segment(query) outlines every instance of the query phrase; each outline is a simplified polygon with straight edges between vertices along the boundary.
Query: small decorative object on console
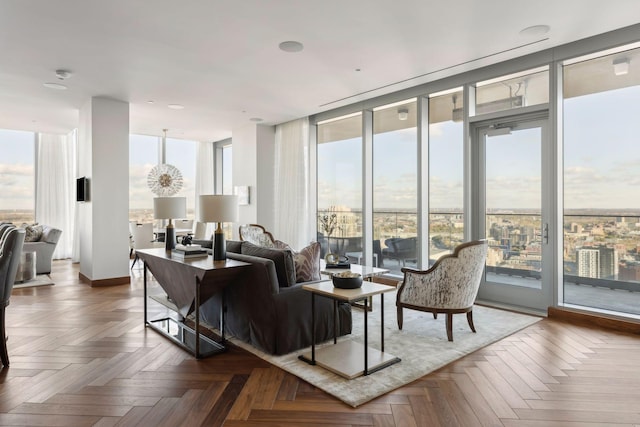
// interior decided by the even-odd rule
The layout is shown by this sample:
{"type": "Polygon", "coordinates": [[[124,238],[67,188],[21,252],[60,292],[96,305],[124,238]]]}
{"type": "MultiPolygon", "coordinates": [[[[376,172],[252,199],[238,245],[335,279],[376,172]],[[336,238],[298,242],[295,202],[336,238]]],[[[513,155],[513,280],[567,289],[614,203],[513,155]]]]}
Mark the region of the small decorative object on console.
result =
{"type": "Polygon", "coordinates": [[[193,239],[191,235],[186,235],[182,237],[181,241],[181,245],[186,246],[192,245],[192,239],[193,239]]]}
{"type": "Polygon", "coordinates": [[[344,289],[356,289],[362,287],[362,276],[357,273],[353,273],[350,271],[346,271],[344,272],[338,273],[332,276],[332,279],[334,287],[344,289]]]}
{"type": "Polygon", "coordinates": [[[179,251],[175,249],[171,251],[171,258],[175,259],[182,260],[197,258],[207,258],[208,254],[207,250],[191,251],[179,251]]]}
{"type": "Polygon", "coordinates": [[[200,246],[202,245],[189,245],[177,244],[171,252],[173,258],[182,260],[186,259],[206,257],[208,255],[208,251],[200,246]]]}

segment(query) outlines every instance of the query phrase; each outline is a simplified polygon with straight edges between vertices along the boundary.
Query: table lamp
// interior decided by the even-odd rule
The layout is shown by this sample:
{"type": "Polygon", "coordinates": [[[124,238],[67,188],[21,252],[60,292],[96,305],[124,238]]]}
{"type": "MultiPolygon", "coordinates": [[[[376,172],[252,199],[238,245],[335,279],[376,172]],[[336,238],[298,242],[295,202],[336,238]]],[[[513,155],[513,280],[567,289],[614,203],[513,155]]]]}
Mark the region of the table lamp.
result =
{"type": "Polygon", "coordinates": [[[168,251],[175,248],[175,230],[171,219],[173,219],[186,217],[186,197],[156,197],[154,200],[154,219],[168,219],[170,223],[166,226],[165,241],[165,249],[168,251]]]}
{"type": "Polygon", "coordinates": [[[238,218],[238,198],[234,195],[200,195],[199,200],[198,221],[203,222],[213,222],[217,223],[217,227],[214,233],[213,252],[213,260],[226,260],[226,245],[222,228],[222,222],[237,222],[238,218]]]}

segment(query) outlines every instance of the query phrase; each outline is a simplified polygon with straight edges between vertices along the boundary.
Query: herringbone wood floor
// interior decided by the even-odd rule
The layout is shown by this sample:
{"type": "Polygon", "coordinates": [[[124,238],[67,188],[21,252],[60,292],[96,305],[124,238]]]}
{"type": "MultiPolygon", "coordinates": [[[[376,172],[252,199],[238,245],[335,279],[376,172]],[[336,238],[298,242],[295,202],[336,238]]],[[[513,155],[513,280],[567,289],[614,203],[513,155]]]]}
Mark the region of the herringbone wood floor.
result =
{"type": "Polygon", "coordinates": [[[386,426],[567,426],[640,425],[640,336],[544,319],[535,325],[457,361],[436,372],[358,408],[353,409],[295,377],[237,348],[200,362],[142,325],[142,281],[136,278],[130,286],[91,288],[77,282],[78,267],[62,261],[56,262],[52,276],[57,286],[15,289],[7,313],[11,366],[0,371],[0,425],[112,426],[117,425],[173,426],[177,425],[274,426],[350,426],[361,425],[386,426]]]}

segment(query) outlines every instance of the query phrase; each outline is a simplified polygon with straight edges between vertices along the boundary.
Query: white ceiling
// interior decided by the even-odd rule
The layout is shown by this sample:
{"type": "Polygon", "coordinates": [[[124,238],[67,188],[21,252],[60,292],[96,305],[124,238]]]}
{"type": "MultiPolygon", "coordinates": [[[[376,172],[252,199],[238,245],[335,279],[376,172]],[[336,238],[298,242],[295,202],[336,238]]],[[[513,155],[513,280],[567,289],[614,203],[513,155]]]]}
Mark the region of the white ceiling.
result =
{"type": "Polygon", "coordinates": [[[233,129],[251,123],[250,118],[262,118],[266,124],[275,124],[327,110],[422,83],[630,25],[640,22],[640,7],[637,0],[606,2],[599,0],[460,0],[453,2],[426,0],[385,1],[377,0],[183,0],[0,0],[0,128],[62,133],[77,127],[79,108],[93,96],[113,97],[130,103],[130,131],[137,134],[162,135],[162,128],[169,128],[168,137],[213,141],[231,137],[233,129]],[[539,36],[520,36],[520,30],[539,23],[551,26],[550,33],[539,36]],[[279,42],[297,39],[306,47],[301,53],[287,53],[278,49],[279,42]],[[74,73],[70,80],[58,81],[54,70],[63,68],[74,73]],[[67,91],[44,88],[44,82],[59,82],[69,86],[67,91]],[[167,104],[184,104],[184,110],[168,110],[167,104]]]}

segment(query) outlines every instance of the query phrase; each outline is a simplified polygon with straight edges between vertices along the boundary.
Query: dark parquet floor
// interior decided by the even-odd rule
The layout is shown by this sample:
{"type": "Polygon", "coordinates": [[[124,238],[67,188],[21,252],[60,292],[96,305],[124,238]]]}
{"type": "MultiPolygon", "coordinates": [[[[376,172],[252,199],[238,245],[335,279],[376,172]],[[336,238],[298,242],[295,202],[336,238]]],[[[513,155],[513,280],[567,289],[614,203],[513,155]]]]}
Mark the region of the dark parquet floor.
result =
{"type": "Polygon", "coordinates": [[[143,325],[141,271],[134,269],[132,285],[101,288],[91,288],[78,282],[78,266],[65,261],[56,261],[52,275],[55,286],[15,289],[7,313],[11,367],[0,370],[0,425],[59,426],[227,426],[231,427],[310,426],[500,426],[514,427],[571,426],[640,426],[640,336],[546,319],[397,390],[355,409],[285,372],[238,348],[200,362],[143,325]]]}

